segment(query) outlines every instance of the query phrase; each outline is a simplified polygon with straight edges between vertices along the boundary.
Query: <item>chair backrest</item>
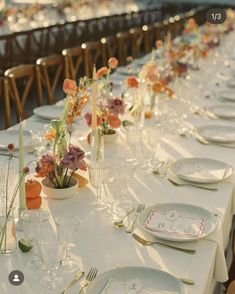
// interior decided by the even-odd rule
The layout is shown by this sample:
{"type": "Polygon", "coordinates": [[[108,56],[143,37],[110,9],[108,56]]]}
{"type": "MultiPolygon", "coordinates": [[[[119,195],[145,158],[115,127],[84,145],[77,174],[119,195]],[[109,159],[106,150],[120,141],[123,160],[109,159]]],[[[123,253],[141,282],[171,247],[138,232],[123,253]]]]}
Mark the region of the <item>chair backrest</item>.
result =
{"type": "Polygon", "coordinates": [[[0,77],[0,96],[1,106],[3,106],[2,111],[1,109],[2,113],[4,110],[4,114],[5,126],[6,129],[10,127],[12,123],[11,120],[10,102],[9,92],[9,88],[8,81],[6,78],[2,77],[0,77]]]}
{"type": "Polygon", "coordinates": [[[145,54],[146,54],[152,51],[152,50],[155,46],[156,39],[155,32],[155,27],[152,25],[149,26],[145,25],[142,27],[144,38],[144,50],[145,54]]]}
{"type": "Polygon", "coordinates": [[[131,55],[132,53],[131,46],[131,42],[130,33],[128,32],[120,32],[115,36],[117,36],[118,44],[118,57],[120,65],[126,65],[127,63],[127,57],[131,55]]]}
{"type": "Polygon", "coordinates": [[[101,39],[101,42],[104,47],[104,54],[105,64],[107,64],[107,62],[110,57],[114,57],[118,58],[118,44],[117,37],[115,36],[111,36],[109,37],[105,37],[101,39]]]}
{"type": "Polygon", "coordinates": [[[62,52],[63,57],[64,55],[65,63],[65,77],[70,79],[77,80],[77,77],[84,74],[85,70],[84,63],[85,65],[84,58],[84,51],[80,46],[78,47],[64,49],[62,52]]]}
{"type": "Polygon", "coordinates": [[[85,53],[85,72],[86,76],[91,77],[92,77],[94,64],[95,66],[96,64],[96,68],[98,68],[106,65],[105,54],[105,49],[101,41],[96,41],[98,42],[91,42],[83,43],[82,46],[81,46],[85,53]]]}
{"type": "Polygon", "coordinates": [[[36,65],[30,64],[28,65],[22,65],[15,67],[9,69],[5,71],[4,76],[8,79],[9,83],[9,90],[10,96],[13,101],[13,104],[16,110],[16,115],[18,122],[20,118],[24,119],[27,116],[25,107],[27,102],[32,103],[36,102],[37,107],[43,103],[42,97],[42,93],[39,69],[36,65]],[[37,90],[36,101],[34,101],[35,97],[34,86],[36,86],[37,90]]]}
{"type": "Polygon", "coordinates": [[[132,58],[139,58],[143,52],[144,50],[144,30],[143,32],[142,28],[133,28],[129,30],[131,38],[132,58]]]}
{"type": "Polygon", "coordinates": [[[45,87],[47,96],[46,98],[48,103],[51,104],[55,103],[57,99],[56,96],[56,90],[59,90],[59,84],[60,82],[62,86],[62,81],[65,77],[64,68],[64,59],[62,55],[54,55],[46,57],[40,58],[36,61],[36,63],[40,69],[41,81],[42,83],[45,87]]]}

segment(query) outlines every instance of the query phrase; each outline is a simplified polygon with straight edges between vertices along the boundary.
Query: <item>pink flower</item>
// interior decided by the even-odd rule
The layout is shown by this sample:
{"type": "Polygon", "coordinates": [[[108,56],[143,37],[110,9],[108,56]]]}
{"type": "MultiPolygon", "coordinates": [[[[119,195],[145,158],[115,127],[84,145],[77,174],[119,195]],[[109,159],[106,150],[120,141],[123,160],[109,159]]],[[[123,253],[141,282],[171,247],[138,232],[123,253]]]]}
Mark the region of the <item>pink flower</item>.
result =
{"type": "Polygon", "coordinates": [[[8,144],[7,148],[10,153],[14,150],[14,145],[12,144],[8,144]]]}
{"type": "Polygon", "coordinates": [[[109,112],[112,114],[116,115],[116,116],[124,114],[125,109],[125,105],[123,99],[122,99],[118,97],[114,98],[108,99],[108,104],[109,112]]]}
{"type": "Polygon", "coordinates": [[[106,67],[102,67],[97,71],[96,76],[98,79],[99,79],[108,74],[108,68],[106,67]]]}
{"type": "MultiPolygon", "coordinates": [[[[85,119],[88,126],[90,127],[92,123],[92,114],[88,112],[85,114],[85,119]]],[[[97,126],[99,126],[101,122],[101,120],[100,116],[97,115],[97,126]]]]}
{"type": "Polygon", "coordinates": [[[72,170],[72,171],[76,171],[77,169],[86,170],[86,164],[84,160],[85,156],[85,152],[81,149],[71,144],[70,143],[68,150],[65,151],[64,156],[60,163],[64,168],[72,170]]]}
{"type": "Polygon", "coordinates": [[[23,168],[23,172],[24,174],[28,174],[30,170],[28,166],[27,166],[23,168]]]}
{"type": "Polygon", "coordinates": [[[113,57],[112,57],[108,60],[108,64],[110,68],[114,69],[118,66],[118,62],[117,58],[113,57]]]}

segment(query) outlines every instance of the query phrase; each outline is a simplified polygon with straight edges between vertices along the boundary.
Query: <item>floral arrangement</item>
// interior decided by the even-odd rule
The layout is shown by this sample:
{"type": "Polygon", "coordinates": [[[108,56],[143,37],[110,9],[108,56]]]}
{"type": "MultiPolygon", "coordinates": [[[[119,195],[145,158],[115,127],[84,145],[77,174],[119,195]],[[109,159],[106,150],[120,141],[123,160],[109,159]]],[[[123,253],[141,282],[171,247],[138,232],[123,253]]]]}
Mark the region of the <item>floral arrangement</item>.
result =
{"type": "MultiPolygon", "coordinates": [[[[125,110],[125,105],[124,100],[120,97],[116,97],[112,95],[111,90],[110,75],[112,71],[118,66],[118,61],[114,56],[108,60],[108,67],[103,67],[98,70],[96,74],[96,80],[98,84],[99,94],[97,109],[97,125],[101,134],[106,135],[112,134],[116,133],[115,129],[118,129],[121,125],[122,122],[120,117],[124,114],[125,110]]],[[[85,115],[86,122],[89,127],[92,125],[92,115],[89,111],[85,115]]]]}
{"type": "Polygon", "coordinates": [[[67,79],[64,81],[63,88],[64,92],[67,94],[65,107],[60,119],[51,121],[51,138],[53,138],[53,152],[43,155],[41,159],[37,163],[36,171],[38,177],[46,178],[53,188],[60,189],[70,187],[72,177],[77,170],[86,170],[85,155],[84,151],[80,148],[71,144],[70,141],[72,130],[72,125],[76,117],[81,115],[82,110],[88,101],[88,87],[91,81],[86,78],[80,79],[79,87],[77,86],[75,81],[67,79]]]}

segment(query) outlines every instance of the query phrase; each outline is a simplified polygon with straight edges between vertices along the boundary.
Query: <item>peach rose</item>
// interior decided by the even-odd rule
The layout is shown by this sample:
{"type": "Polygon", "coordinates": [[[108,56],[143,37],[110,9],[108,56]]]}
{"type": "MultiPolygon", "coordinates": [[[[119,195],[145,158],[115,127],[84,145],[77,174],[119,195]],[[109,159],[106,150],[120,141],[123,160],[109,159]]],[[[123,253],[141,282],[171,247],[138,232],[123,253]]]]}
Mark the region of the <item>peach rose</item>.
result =
{"type": "Polygon", "coordinates": [[[159,81],[155,82],[152,86],[152,91],[156,93],[160,93],[164,91],[164,88],[161,82],[159,81]]]}
{"type": "Polygon", "coordinates": [[[135,76],[131,76],[126,79],[126,80],[128,87],[133,88],[137,88],[139,84],[139,83],[136,77],[135,76]]]}
{"type": "Polygon", "coordinates": [[[97,71],[96,75],[98,79],[99,79],[108,74],[108,68],[106,67],[102,67],[97,71]]]}
{"type": "Polygon", "coordinates": [[[75,91],[77,87],[76,86],[76,82],[73,80],[69,79],[65,79],[63,85],[63,90],[66,94],[70,92],[71,91],[75,91]]]}
{"type": "Polygon", "coordinates": [[[110,68],[114,69],[118,66],[118,62],[117,58],[113,57],[112,57],[108,60],[108,64],[110,68]]]}

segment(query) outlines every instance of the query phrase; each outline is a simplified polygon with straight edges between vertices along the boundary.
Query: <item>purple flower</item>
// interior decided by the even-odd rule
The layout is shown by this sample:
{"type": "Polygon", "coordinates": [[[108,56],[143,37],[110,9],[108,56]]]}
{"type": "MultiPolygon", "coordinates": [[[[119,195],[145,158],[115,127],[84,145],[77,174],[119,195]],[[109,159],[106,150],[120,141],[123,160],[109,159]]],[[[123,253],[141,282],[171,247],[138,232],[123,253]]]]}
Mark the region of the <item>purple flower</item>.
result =
{"type": "Polygon", "coordinates": [[[125,105],[123,99],[116,97],[118,98],[114,98],[108,99],[108,106],[110,113],[115,115],[118,116],[119,114],[123,114],[125,110],[125,105]]]}
{"type": "Polygon", "coordinates": [[[76,171],[77,169],[86,170],[86,164],[84,160],[85,156],[85,154],[83,150],[78,147],[73,146],[75,145],[70,144],[68,150],[67,149],[64,153],[64,157],[61,161],[60,163],[64,168],[69,169],[73,171],[76,171]]]}

